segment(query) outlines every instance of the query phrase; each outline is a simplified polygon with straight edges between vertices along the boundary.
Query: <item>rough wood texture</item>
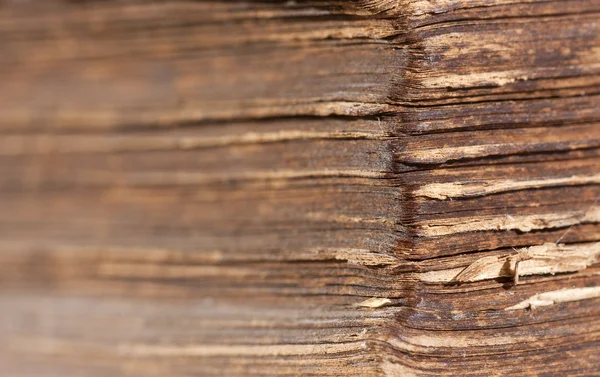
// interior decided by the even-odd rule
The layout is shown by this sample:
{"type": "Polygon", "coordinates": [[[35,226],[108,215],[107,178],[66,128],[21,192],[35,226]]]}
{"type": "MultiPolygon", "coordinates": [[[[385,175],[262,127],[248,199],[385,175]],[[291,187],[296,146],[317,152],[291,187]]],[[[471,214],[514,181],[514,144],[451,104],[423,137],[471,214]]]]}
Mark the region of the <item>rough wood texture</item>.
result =
{"type": "Polygon", "coordinates": [[[238,375],[451,376],[591,376],[600,371],[600,7],[599,0],[515,1],[511,0],[231,1],[117,1],[0,0],[0,371],[6,376],[234,376],[238,375]]]}

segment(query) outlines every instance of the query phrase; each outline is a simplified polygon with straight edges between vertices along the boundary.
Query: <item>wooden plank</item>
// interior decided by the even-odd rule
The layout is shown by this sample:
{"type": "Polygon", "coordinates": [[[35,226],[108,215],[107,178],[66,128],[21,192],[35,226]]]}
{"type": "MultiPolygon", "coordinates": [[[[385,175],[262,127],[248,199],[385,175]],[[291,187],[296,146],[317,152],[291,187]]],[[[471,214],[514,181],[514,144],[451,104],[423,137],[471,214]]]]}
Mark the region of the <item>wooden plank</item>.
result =
{"type": "Polygon", "coordinates": [[[594,0],[352,1],[54,1],[0,2],[0,338],[0,369],[14,376],[158,376],[341,375],[373,376],[592,375],[600,368],[600,248],[600,3],[594,0]]]}

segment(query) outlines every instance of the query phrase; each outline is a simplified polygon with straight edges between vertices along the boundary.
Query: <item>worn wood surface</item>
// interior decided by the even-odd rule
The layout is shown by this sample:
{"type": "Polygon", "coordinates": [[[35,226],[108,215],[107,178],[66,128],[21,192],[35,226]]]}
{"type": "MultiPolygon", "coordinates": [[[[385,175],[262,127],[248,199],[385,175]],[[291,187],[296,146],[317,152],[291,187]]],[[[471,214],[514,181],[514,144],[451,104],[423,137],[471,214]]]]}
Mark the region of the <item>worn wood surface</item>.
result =
{"type": "Polygon", "coordinates": [[[172,1],[115,1],[3,0],[0,9],[0,374],[10,376],[243,376],[255,375],[438,376],[593,376],[600,372],[600,6],[599,0],[172,1]]]}

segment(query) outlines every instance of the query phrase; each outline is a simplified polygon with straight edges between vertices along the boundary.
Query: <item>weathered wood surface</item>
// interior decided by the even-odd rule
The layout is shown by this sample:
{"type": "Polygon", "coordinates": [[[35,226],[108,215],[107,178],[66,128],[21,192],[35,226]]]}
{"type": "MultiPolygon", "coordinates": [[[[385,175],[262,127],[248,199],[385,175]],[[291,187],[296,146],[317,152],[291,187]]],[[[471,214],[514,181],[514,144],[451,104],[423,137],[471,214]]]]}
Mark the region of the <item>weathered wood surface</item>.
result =
{"type": "Polygon", "coordinates": [[[29,1],[3,0],[0,9],[0,371],[9,376],[210,376],[214,375],[569,376],[597,375],[600,367],[600,2],[596,0],[548,1],[477,0],[423,1],[29,1]]]}

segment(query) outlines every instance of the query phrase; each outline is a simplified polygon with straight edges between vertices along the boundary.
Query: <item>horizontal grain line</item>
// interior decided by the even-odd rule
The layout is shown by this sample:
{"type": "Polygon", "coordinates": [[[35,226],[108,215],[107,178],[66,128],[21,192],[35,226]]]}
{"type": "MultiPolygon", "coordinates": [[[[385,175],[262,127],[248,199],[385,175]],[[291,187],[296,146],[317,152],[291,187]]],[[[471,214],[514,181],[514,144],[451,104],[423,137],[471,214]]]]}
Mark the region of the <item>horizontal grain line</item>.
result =
{"type": "Polygon", "coordinates": [[[566,177],[544,179],[544,178],[529,180],[487,180],[483,183],[458,182],[444,183],[435,183],[423,185],[413,192],[415,196],[441,200],[457,198],[479,197],[493,194],[550,187],[573,186],[595,184],[600,183],[600,173],[592,175],[573,175],[566,177]]]}
{"type": "Polygon", "coordinates": [[[479,18],[473,17],[442,21],[430,23],[424,23],[413,27],[412,30],[436,30],[439,28],[431,26],[446,25],[450,27],[468,25],[472,25],[474,20],[478,25],[480,20],[482,24],[502,24],[502,21],[521,20],[528,22],[533,19],[542,22],[545,20],[553,21],[556,19],[566,19],[573,18],[570,16],[578,16],[582,15],[589,16],[600,15],[600,11],[588,10],[584,10],[579,12],[568,12],[548,14],[536,15],[503,16],[499,17],[483,17],[479,18]]]}
{"type": "Polygon", "coordinates": [[[271,143],[310,140],[378,140],[383,141],[395,139],[386,132],[377,133],[373,132],[329,132],[290,130],[283,130],[275,132],[248,132],[244,134],[233,134],[210,137],[202,136],[176,136],[167,134],[152,136],[146,134],[142,135],[123,134],[106,136],[102,135],[94,136],[49,135],[7,135],[0,139],[0,156],[19,156],[37,154],[68,154],[154,151],[185,150],[224,147],[239,145],[266,144],[271,143]]]}
{"type": "Polygon", "coordinates": [[[434,220],[420,221],[415,224],[416,231],[419,236],[433,237],[444,236],[463,233],[483,231],[505,231],[514,230],[525,233],[540,230],[564,228],[585,223],[596,223],[600,222],[600,206],[593,206],[587,209],[575,211],[542,213],[529,215],[515,215],[476,216],[460,218],[450,218],[434,220]]]}

